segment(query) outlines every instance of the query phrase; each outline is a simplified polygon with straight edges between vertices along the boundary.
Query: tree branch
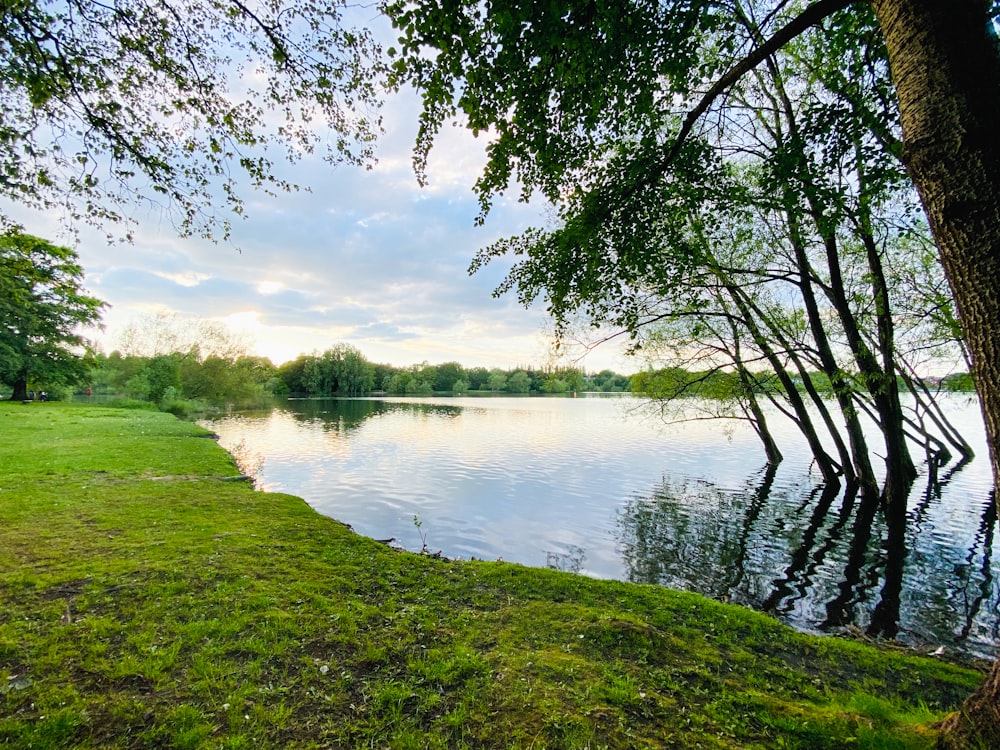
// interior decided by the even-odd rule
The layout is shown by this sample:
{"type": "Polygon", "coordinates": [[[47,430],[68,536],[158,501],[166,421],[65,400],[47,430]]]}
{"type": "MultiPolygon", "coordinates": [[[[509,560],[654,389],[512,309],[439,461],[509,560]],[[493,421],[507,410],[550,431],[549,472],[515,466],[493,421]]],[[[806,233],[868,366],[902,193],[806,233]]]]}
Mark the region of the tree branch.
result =
{"type": "Polygon", "coordinates": [[[818,0],[781,28],[719,78],[693,109],[686,116],[674,142],[663,163],[664,170],[674,159],[697,121],[720,96],[764,60],[786,44],[809,28],[818,24],[834,13],[863,0],[818,0]]]}

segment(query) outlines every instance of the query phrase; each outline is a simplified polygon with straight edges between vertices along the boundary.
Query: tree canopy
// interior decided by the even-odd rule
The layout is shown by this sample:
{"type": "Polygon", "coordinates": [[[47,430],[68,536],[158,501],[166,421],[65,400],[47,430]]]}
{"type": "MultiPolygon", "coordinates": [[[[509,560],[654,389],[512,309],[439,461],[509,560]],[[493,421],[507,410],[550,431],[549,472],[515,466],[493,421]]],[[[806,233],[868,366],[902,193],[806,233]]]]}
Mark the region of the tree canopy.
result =
{"type": "Polygon", "coordinates": [[[82,285],[84,274],[73,250],[25,234],[7,234],[0,237],[0,381],[13,387],[12,399],[25,399],[29,387],[49,388],[76,382],[85,376],[88,370],[84,357],[86,342],[77,329],[99,323],[105,303],[87,294],[82,285]]]}
{"type": "MultiPolygon", "coordinates": [[[[538,192],[556,206],[557,224],[500,242],[480,253],[472,269],[502,254],[518,258],[500,292],[515,289],[526,303],[542,294],[558,320],[580,309],[595,321],[613,320],[633,332],[647,321],[649,288],[660,299],[689,296],[691,274],[710,269],[746,323],[755,324],[763,309],[703,238],[719,231],[718,215],[748,204],[738,168],[762,169],[773,176],[771,210],[782,210],[805,305],[819,292],[828,296],[855,366],[897,445],[903,431],[893,372],[897,366],[884,269],[868,186],[891,179],[892,159],[903,165],[917,190],[952,292],[979,389],[997,487],[1000,483],[1000,359],[995,332],[1000,329],[1000,126],[1000,53],[994,21],[1000,9],[993,1],[882,0],[606,2],[439,3],[417,0],[389,6],[400,33],[393,73],[397,83],[417,86],[424,104],[416,146],[418,176],[441,125],[455,119],[488,136],[487,164],[476,184],[484,217],[496,196],[518,181],[523,200],[538,192]],[[771,141],[762,159],[756,133],[731,102],[782,66],[782,60],[805,62],[805,77],[771,86],[752,108],[762,120],[788,111],[787,104],[824,75],[840,80],[771,141]],[[845,219],[867,259],[866,290],[838,284],[845,219]],[[869,298],[877,348],[856,330],[853,303],[869,298]],[[811,262],[800,231],[807,221],[817,238],[825,268],[811,262]],[[810,57],[809,47],[826,44],[825,57],[810,57]],[[788,194],[785,187],[796,182],[807,189],[788,194]],[[846,158],[864,168],[842,171],[846,158]]],[[[948,735],[975,737],[984,744],[1000,743],[1000,661],[983,692],[973,698],[948,735]]],[[[828,375],[843,380],[820,331],[812,327],[812,344],[828,375]]],[[[886,457],[889,473],[908,474],[903,450],[886,457]]],[[[853,404],[843,399],[840,404],[850,434],[853,404]]],[[[752,339],[774,365],[781,352],[765,353],[761,336],[752,339]]],[[[906,494],[893,491],[899,519],[906,494]]]]}
{"type": "Polygon", "coordinates": [[[752,421],[771,460],[781,459],[757,400],[769,397],[799,423],[826,481],[842,475],[874,490],[877,473],[857,415],[860,401],[882,427],[889,470],[884,491],[904,495],[914,476],[898,396],[897,371],[910,375],[912,344],[893,329],[905,303],[924,310],[913,295],[887,283],[889,267],[902,267],[903,248],[928,233],[899,156],[899,124],[885,52],[871,8],[843,10],[844,3],[749,5],[563,2],[482,8],[469,2],[450,27],[435,5],[406,4],[393,9],[402,31],[394,75],[417,86],[425,100],[417,151],[418,168],[444,118],[463,115],[471,128],[489,133],[488,161],[477,185],[483,211],[515,178],[525,198],[538,191],[556,207],[552,225],[500,241],[478,254],[473,269],[503,254],[517,259],[500,292],[515,290],[525,303],[544,296],[560,330],[581,313],[591,324],[626,331],[637,348],[678,351],[667,367],[737,369],[744,386],[733,394],[734,415],[752,421]],[[837,397],[841,426],[815,389],[802,398],[795,381],[809,383],[809,370],[827,373],[837,397]],[[734,61],[742,58],[762,61],[759,69],[734,78],[734,61]],[[705,97],[721,79],[729,81],[725,99],[706,106],[705,97]],[[776,373],[780,388],[760,384],[760,370],[776,373]],[[690,114],[701,111],[708,119],[694,130],[690,114]],[[785,37],[784,49],[765,40],[785,37]],[[823,431],[837,444],[832,456],[823,431]]]}
{"type": "Polygon", "coordinates": [[[0,23],[0,195],[39,208],[63,207],[71,218],[98,224],[126,221],[128,205],[156,205],[170,214],[181,233],[226,237],[230,221],[217,217],[220,202],[239,215],[244,211],[239,189],[244,182],[267,189],[290,190],[297,186],[276,173],[272,154],[276,146],[292,160],[322,144],[330,160],[363,163],[370,159],[372,142],[380,127],[375,108],[379,97],[369,67],[378,64],[369,32],[344,24],[345,3],[308,0],[168,0],[112,0],[98,4],[84,0],[18,0],[5,4],[0,23]]]}

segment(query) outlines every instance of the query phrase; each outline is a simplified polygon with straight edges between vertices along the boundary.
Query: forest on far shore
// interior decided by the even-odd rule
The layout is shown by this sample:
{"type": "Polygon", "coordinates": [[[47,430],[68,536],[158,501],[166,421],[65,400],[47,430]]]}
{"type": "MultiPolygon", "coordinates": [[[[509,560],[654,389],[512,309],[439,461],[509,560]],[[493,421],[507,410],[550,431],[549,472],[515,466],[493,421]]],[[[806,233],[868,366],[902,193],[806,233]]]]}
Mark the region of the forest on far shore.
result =
{"type": "MultiPolygon", "coordinates": [[[[74,393],[147,402],[178,414],[200,411],[208,405],[249,403],[271,396],[330,397],[334,396],[464,394],[568,394],[586,392],[661,394],[667,382],[684,395],[723,399],[734,397],[741,386],[737,375],[722,368],[697,372],[671,368],[625,375],[606,369],[595,373],[574,367],[527,365],[511,369],[466,367],[456,361],[433,364],[425,362],[404,367],[370,362],[356,347],[340,343],[321,353],[306,354],[277,366],[266,358],[247,354],[243,346],[229,342],[221,346],[199,346],[153,355],[128,354],[116,351],[88,356],[90,376],[73,387],[38,382],[32,384],[35,391],[45,390],[50,398],[69,399],[74,393]]],[[[931,380],[933,385],[947,391],[974,391],[970,375],[959,373],[931,380]]],[[[829,380],[819,373],[812,374],[812,382],[821,390],[829,389],[829,380]]]]}

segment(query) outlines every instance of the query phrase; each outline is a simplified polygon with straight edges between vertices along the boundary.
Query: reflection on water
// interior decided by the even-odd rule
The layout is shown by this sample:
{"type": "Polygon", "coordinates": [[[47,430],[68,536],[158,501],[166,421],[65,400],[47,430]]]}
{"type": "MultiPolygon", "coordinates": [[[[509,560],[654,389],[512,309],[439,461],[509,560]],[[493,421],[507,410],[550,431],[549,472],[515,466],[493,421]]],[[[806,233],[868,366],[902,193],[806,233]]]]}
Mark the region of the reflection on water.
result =
{"type": "Polygon", "coordinates": [[[915,644],[947,644],[988,657],[998,634],[998,597],[991,570],[993,537],[998,513],[991,496],[970,506],[965,514],[927,514],[923,528],[912,511],[905,529],[888,529],[877,500],[861,501],[853,494],[834,489],[798,487],[773,488],[774,471],[762,471],[743,490],[725,491],[705,481],[663,479],[649,496],[635,498],[625,505],[619,517],[621,544],[629,581],[670,585],[767,611],[801,627],[834,632],[853,625],[873,636],[898,637],[915,644]],[[953,535],[959,524],[975,521],[967,548],[946,543],[934,528],[939,523],[953,535]]]}
{"type": "MultiPolygon", "coordinates": [[[[818,484],[793,429],[780,436],[787,459],[778,467],[765,467],[755,436],[738,428],[726,433],[697,424],[663,426],[628,414],[629,398],[468,398],[390,399],[291,400],[272,410],[232,414],[210,423],[228,449],[241,444],[264,459],[259,486],[300,495],[319,511],[352,525],[360,534],[391,539],[412,550],[426,547],[452,557],[507,560],[601,577],[662,584],[761,609],[804,629],[835,632],[849,626],[916,645],[944,646],[980,656],[992,656],[1000,619],[1000,596],[992,568],[992,548],[998,520],[986,458],[943,469],[938,484],[915,487],[905,528],[889,528],[878,504],[818,484]]],[[[977,405],[956,399],[950,411],[980,455],[986,455],[977,405]]]]}

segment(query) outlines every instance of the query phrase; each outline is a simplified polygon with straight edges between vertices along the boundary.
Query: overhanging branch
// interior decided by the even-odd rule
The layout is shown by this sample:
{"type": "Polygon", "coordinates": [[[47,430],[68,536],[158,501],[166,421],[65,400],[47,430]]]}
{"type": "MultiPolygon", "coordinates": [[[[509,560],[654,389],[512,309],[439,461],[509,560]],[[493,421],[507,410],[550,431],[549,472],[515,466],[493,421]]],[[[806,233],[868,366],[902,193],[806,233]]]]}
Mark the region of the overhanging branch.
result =
{"type": "Polygon", "coordinates": [[[721,76],[685,118],[675,140],[662,165],[662,170],[666,169],[676,156],[697,121],[718,98],[750,71],[790,41],[811,27],[818,24],[834,13],[864,0],[817,0],[733,66],[721,76]]]}

